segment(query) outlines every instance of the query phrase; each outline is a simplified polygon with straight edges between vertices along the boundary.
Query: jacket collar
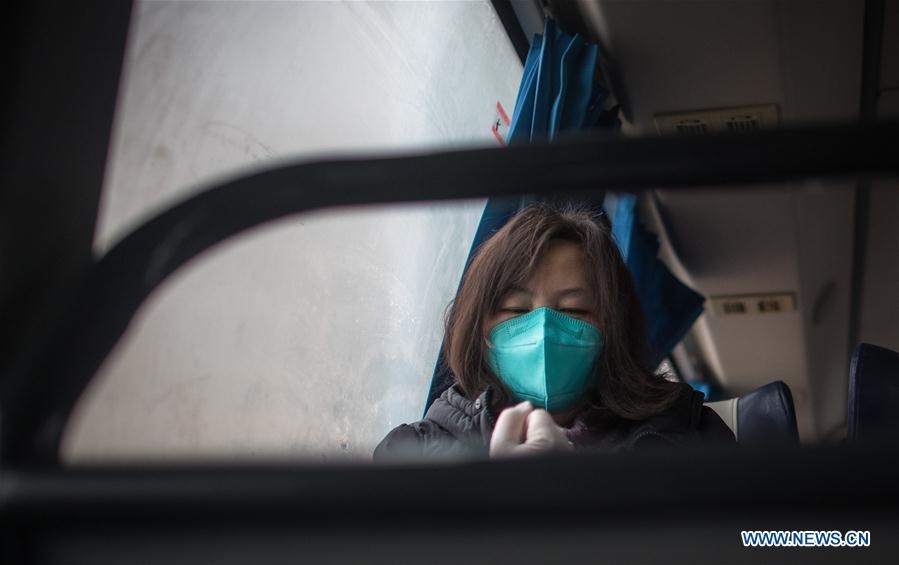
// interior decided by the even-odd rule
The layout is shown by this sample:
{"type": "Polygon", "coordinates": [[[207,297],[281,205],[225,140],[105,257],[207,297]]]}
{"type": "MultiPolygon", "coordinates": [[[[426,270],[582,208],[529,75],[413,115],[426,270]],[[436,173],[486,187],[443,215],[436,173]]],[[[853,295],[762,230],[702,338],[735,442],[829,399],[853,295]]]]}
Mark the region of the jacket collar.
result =
{"type": "MultiPolygon", "coordinates": [[[[592,411],[588,409],[581,413],[568,433],[571,440],[576,436],[585,443],[616,443],[625,442],[625,438],[633,439],[650,432],[654,434],[682,434],[697,430],[699,426],[703,404],[703,395],[686,384],[682,384],[677,400],[665,412],[639,422],[620,420],[612,427],[603,426],[599,430],[586,423],[591,421],[592,411]]],[[[435,423],[459,440],[480,445],[485,449],[489,446],[490,437],[498,416],[491,403],[497,391],[490,386],[474,400],[467,399],[458,384],[454,384],[441,395],[428,410],[424,418],[435,423]]]]}
{"type": "Polygon", "coordinates": [[[467,399],[458,383],[454,384],[441,395],[431,406],[426,413],[425,418],[435,423],[458,439],[480,442],[484,447],[489,446],[489,440],[498,415],[492,407],[492,401],[496,392],[490,385],[474,400],[467,399]]]}

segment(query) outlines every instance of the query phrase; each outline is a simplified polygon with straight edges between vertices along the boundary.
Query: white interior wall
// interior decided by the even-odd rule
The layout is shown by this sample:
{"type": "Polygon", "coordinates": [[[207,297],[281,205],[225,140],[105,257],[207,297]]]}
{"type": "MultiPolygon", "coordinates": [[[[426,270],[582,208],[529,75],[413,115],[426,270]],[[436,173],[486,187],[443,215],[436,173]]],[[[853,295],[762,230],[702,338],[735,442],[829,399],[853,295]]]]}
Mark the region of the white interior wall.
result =
{"type": "Polygon", "coordinates": [[[873,184],[870,195],[870,201],[865,275],[862,293],[862,307],[860,320],[859,337],[860,342],[871,343],[899,352],[899,224],[896,220],[899,215],[899,182],[895,181],[881,180],[873,184]]]}
{"type": "MultiPolygon", "coordinates": [[[[319,213],[288,219],[227,242],[178,272],[149,300],[85,394],[66,433],[62,455],[68,462],[209,457],[283,456],[321,458],[366,455],[392,426],[419,418],[439,346],[443,310],[455,291],[483,205],[481,201],[319,213]]],[[[95,247],[101,252],[155,212],[218,178],[280,158],[352,152],[496,143],[490,131],[497,100],[511,113],[522,68],[489,2],[142,2],[136,2],[95,247]]]]}
{"type": "MultiPolygon", "coordinates": [[[[899,181],[881,179],[872,183],[870,198],[866,255],[859,334],[859,341],[874,344],[899,352],[899,223],[895,222],[899,214],[899,181]]],[[[899,0],[887,0],[885,6],[881,71],[877,115],[882,120],[899,120],[899,0]]]]}
{"type": "Polygon", "coordinates": [[[804,330],[808,299],[802,291],[803,266],[798,259],[806,246],[812,245],[811,253],[814,257],[814,242],[821,230],[834,230],[834,225],[809,221],[803,230],[799,224],[799,201],[807,190],[765,186],[755,186],[741,189],[670,191],[657,191],[657,202],[666,222],[667,232],[663,234],[663,260],[678,267],[678,277],[705,296],[748,295],[767,292],[796,292],[799,310],[766,315],[718,317],[711,313],[710,302],[694,327],[693,335],[702,349],[709,369],[730,395],[743,394],[775,380],[782,380],[790,386],[797,410],[798,423],[803,437],[814,436],[815,424],[805,343],[798,339],[804,330]]]}
{"type": "MultiPolygon", "coordinates": [[[[879,180],[871,184],[865,277],[862,295],[862,308],[859,340],[899,351],[899,223],[895,222],[899,214],[899,181],[879,180]]],[[[899,121],[899,0],[887,0],[885,9],[883,53],[877,115],[879,119],[899,121]]]]}
{"type": "MultiPolygon", "coordinates": [[[[685,191],[660,191],[660,203],[669,215],[673,249],[685,267],[683,277],[705,295],[796,292],[799,310],[793,313],[726,319],[702,316],[692,332],[710,369],[731,394],[739,394],[778,378],[792,386],[802,440],[816,440],[845,420],[848,367],[849,282],[852,253],[852,182],[841,182],[824,189],[814,183],[756,187],[726,194],[685,191]],[[825,303],[824,316],[812,323],[815,301],[829,284],[833,285],[825,303]]],[[[781,124],[790,125],[812,122],[853,122],[859,114],[864,5],[856,0],[600,0],[580,4],[619,70],[620,95],[632,120],[624,129],[630,134],[653,135],[655,114],[776,103],[781,124]]]]}
{"type": "Polygon", "coordinates": [[[796,260],[799,270],[798,300],[803,322],[802,346],[808,368],[806,379],[808,383],[807,396],[814,428],[801,437],[807,440],[832,440],[840,437],[840,431],[845,425],[847,413],[849,358],[849,330],[853,245],[854,209],[854,191],[851,184],[842,181],[826,185],[815,182],[808,182],[794,190],[794,209],[796,216],[795,236],[798,242],[796,260]]]}

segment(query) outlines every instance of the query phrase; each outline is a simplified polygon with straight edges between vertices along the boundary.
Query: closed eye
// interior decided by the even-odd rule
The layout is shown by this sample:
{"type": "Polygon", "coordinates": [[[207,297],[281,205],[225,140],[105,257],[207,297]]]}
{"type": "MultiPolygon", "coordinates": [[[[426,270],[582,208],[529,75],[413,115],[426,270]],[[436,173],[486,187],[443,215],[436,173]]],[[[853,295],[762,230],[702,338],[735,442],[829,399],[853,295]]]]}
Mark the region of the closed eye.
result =
{"type": "Polygon", "coordinates": [[[589,315],[591,311],[580,309],[564,309],[560,310],[560,311],[567,314],[578,315],[589,315]]]}
{"type": "Polygon", "coordinates": [[[529,310],[524,308],[502,308],[498,311],[501,312],[517,314],[524,314],[528,312],[529,312],[529,310]]]}

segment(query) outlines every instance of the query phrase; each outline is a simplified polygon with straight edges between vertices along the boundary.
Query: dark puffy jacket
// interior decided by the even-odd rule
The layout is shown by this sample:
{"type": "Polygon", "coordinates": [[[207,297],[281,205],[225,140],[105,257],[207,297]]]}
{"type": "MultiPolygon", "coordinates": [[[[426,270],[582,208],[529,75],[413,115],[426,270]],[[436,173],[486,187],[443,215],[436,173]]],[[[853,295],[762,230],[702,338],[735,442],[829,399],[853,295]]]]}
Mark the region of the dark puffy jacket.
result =
{"type": "MultiPolygon", "coordinates": [[[[492,407],[494,392],[490,387],[473,402],[465,397],[457,384],[448,389],[430,407],[423,420],[410,424],[403,424],[392,430],[374,450],[374,460],[395,459],[440,459],[488,456],[491,433],[496,423],[497,411],[492,407]]],[[[581,413],[565,432],[576,449],[596,449],[610,451],[623,451],[654,446],[671,446],[694,442],[735,443],[734,434],[713,410],[703,405],[703,395],[684,383],[676,402],[665,412],[642,421],[634,421],[617,418],[601,418],[598,411],[588,409],[581,413]]]]}

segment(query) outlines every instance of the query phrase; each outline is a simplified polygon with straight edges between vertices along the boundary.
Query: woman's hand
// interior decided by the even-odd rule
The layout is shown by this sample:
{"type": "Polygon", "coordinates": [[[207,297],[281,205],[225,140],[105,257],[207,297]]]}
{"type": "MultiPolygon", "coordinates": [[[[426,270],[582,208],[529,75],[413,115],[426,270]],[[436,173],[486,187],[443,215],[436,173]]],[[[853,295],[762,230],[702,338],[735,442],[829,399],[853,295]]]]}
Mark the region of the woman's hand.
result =
{"type": "Polygon", "coordinates": [[[542,409],[536,409],[528,402],[523,402],[513,407],[503,410],[499,416],[490,441],[490,457],[512,456],[534,454],[553,450],[560,451],[569,451],[573,449],[572,444],[568,441],[562,428],[556,425],[549,413],[542,409]]]}

